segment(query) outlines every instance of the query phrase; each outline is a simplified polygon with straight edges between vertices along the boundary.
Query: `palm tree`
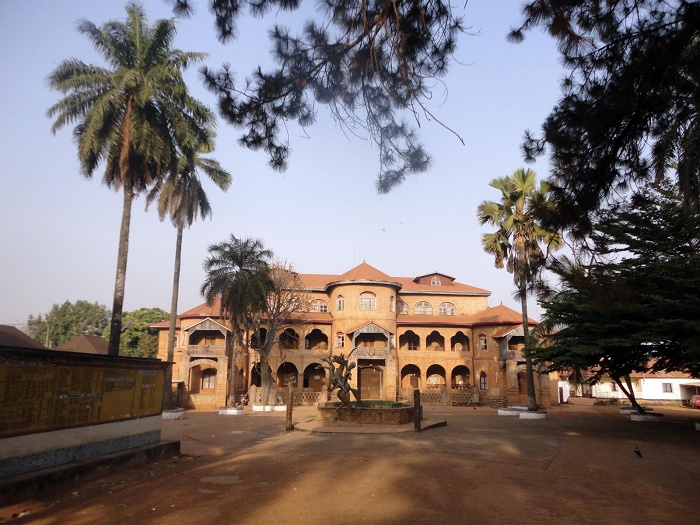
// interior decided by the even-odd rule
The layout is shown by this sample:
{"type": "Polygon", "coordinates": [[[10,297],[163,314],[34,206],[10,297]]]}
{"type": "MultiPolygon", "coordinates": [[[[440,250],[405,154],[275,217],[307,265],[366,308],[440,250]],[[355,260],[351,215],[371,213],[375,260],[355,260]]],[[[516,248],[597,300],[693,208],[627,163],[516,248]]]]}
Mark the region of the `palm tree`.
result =
{"type": "Polygon", "coordinates": [[[81,173],[89,179],[104,161],[103,182],[110,188],[123,191],[123,204],[109,346],[109,355],[118,355],[122,317],[132,201],[140,193],[162,180],[163,175],[175,169],[179,148],[187,148],[206,141],[208,130],[214,120],[213,112],[190,96],[181,73],[190,65],[201,61],[207,55],[171,49],[176,32],[174,20],[159,20],[150,28],[142,7],[134,2],[126,5],[127,21],[109,21],[99,28],[89,21],[81,20],[77,29],[89,38],[108,64],[107,68],[86,64],[76,59],[65,60],[49,76],[50,86],[66,96],[48,110],[48,117],[56,117],[52,127],[53,133],[65,126],[75,122],[74,136],[77,140],[81,173]]]}
{"type": "Polygon", "coordinates": [[[238,239],[232,234],[227,242],[210,245],[208,249],[210,255],[204,262],[206,277],[200,291],[210,306],[218,299],[220,302],[221,314],[228,319],[233,331],[232,344],[232,353],[230,365],[230,390],[228,400],[229,407],[234,403],[234,382],[236,371],[237,350],[248,315],[252,312],[263,311],[263,304],[266,299],[270,281],[270,261],[273,256],[272,251],[265,249],[261,240],[248,238],[238,239]]]}
{"type": "Polygon", "coordinates": [[[527,299],[528,292],[535,284],[549,251],[558,249],[564,244],[560,234],[546,229],[539,224],[536,217],[536,211],[540,212],[550,206],[548,198],[549,186],[544,181],[537,187],[535,171],[520,168],[511,175],[492,180],[489,185],[501,192],[500,202],[484,201],[478,206],[477,216],[481,225],[487,224],[498,227],[497,231],[482,235],[482,247],[486,252],[495,256],[495,267],[500,268],[506,267],[507,271],[513,274],[517,296],[521,301],[525,350],[528,404],[528,410],[536,410],[537,406],[528,326],[527,299]],[[544,245],[546,252],[541,249],[544,245]]]}
{"type": "MultiPolygon", "coordinates": [[[[224,191],[229,188],[232,178],[230,173],[223,169],[217,161],[204,157],[196,152],[190,155],[182,155],[178,160],[177,171],[167,179],[159,193],[158,212],[162,221],[168,214],[177,231],[169,330],[167,348],[167,360],[169,364],[174,360],[175,333],[178,303],[182,240],[184,226],[190,227],[199,215],[203,218],[211,216],[211,207],[198,175],[198,170],[203,173],[219,188],[224,191]]],[[[165,381],[166,394],[165,399],[166,408],[171,408],[173,398],[169,395],[172,378],[172,367],[168,366],[165,381]]],[[[208,152],[212,149],[208,145],[202,147],[202,152],[208,152]]]]}

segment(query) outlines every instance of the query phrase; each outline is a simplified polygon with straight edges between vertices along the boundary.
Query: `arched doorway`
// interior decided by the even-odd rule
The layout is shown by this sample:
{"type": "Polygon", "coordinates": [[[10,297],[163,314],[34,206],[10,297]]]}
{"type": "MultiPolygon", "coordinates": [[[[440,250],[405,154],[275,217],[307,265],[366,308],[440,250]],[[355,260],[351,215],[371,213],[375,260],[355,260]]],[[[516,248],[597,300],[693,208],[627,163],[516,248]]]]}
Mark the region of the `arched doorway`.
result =
{"type": "Polygon", "coordinates": [[[293,388],[298,388],[298,371],[295,365],[288,362],[283,362],[279,367],[277,371],[277,388],[287,388],[290,382],[293,388]]]}
{"type": "Polygon", "coordinates": [[[428,389],[436,389],[440,388],[446,384],[446,377],[445,370],[442,366],[438,365],[431,365],[428,369],[426,374],[427,378],[426,381],[426,385],[428,389]]]}
{"type": "MultiPolygon", "coordinates": [[[[261,387],[261,376],[260,363],[258,362],[253,365],[250,376],[251,378],[251,386],[261,387]]],[[[272,375],[272,371],[268,365],[268,370],[270,371],[270,375],[272,375]]]]}
{"type": "Polygon", "coordinates": [[[470,380],[471,381],[469,368],[463,365],[460,365],[455,367],[452,371],[451,376],[451,387],[454,389],[465,389],[471,386],[470,380]]]}
{"type": "Polygon", "coordinates": [[[381,368],[374,366],[360,368],[359,375],[359,388],[362,401],[363,400],[382,400],[382,372],[381,368]]]}
{"type": "Polygon", "coordinates": [[[412,331],[408,330],[404,334],[399,335],[399,346],[401,351],[410,350],[420,350],[420,340],[419,336],[412,331]]]}
{"type": "Polygon", "coordinates": [[[419,367],[416,365],[411,364],[403,367],[401,371],[401,388],[404,390],[410,387],[418,389],[420,388],[421,380],[421,373],[419,367]]]}
{"type": "Polygon", "coordinates": [[[310,389],[314,392],[322,392],[326,379],[326,370],[317,363],[313,363],[304,368],[303,388],[310,389]]]}

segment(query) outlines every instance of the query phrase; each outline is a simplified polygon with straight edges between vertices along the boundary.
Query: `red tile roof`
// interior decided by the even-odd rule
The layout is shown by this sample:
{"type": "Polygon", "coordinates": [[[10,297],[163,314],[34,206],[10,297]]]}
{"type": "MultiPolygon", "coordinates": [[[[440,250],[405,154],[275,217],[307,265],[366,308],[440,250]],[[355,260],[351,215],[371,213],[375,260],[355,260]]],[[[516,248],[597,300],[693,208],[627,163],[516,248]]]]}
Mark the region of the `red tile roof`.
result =
{"type": "Polygon", "coordinates": [[[342,282],[350,282],[354,281],[390,283],[395,285],[404,293],[458,294],[489,296],[490,291],[457,282],[452,278],[438,272],[425,275],[440,275],[447,278],[447,281],[439,286],[416,282],[421,277],[398,277],[390,276],[364,262],[341,275],[315,274],[299,274],[306,288],[316,290],[325,290],[329,285],[342,282]]]}
{"type": "MultiPolygon", "coordinates": [[[[501,304],[496,307],[487,308],[486,310],[469,315],[470,323],[475,325],[488,324],[522,324],[522,314],[501,304]]],[[[528,324],[537,325],[537,322],[532,319],[528,318],[528,324]]]]}
{"type": "Polygon", "coordinates": [[[208,305],[207,303],[203,303],[191,309],[186,311],[179,315],[179,318],[197,318],[199,317],[203,318],[210,317],[215,318],[220,317],[221,310],[220,301],[219,299],[216,299],[212,305],[208,305]]]}

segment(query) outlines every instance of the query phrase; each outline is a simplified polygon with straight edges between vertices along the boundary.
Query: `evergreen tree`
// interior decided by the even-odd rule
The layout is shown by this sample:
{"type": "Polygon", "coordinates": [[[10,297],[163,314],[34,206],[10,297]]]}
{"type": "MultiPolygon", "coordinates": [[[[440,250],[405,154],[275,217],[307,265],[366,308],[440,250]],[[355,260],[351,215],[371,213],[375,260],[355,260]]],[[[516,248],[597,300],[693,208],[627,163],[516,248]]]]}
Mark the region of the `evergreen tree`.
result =
{"type": "MultiPolygon", "coordinates": [[[[220,114],[228,122],[245,130],[239,142],[249,148],[266,150],[273,169],[285,169],[290,151],[286,122],[295,120],[302,128],[311,125],[316,119],[316,103],[327,106],[336,122],[351,135],[363,133],[378,146],[380,157],[377,190],[384,193],[403,181],[407,175],[424,171],[429,168],[429,156],[420,143],[413,128],[402,119],[404,114],[412,115],[419,124],[421,116],[427,121],[437,120],[424,103],[432,97],[433,86],[446,73],[456,47],[458,35],[464,30],[461,19],[454,15],[454,6],[442,0],[399,2],[384,0],[328,0],[320,3],[320,20],[308,20],[301,35],[292,35],[288,28],[276,25],[270,31],[274,58],[278,66],[269,72],[258,68],[245,82],[238,82],[227,64],[217,71],[204,68],[205,82],[218,97],[220,114]]],[[[251,1],[209,0],[209,9],[215,15],[219,39],[224,42],[235,39],[238,21],[246,10],[256,17],[273,10],[294,11],[302,4],[301,0],[269,0],[251,1]]],[[[191,0],[172,0],[177,14],[189,14],[192,10],[191,0]]]]}
{"type": "Polygon", "coordinates": [[[584,235],[589,232],[595,211],[600,203],[616,197],[618,191],[634,182],[663,179],[673,168],[684,202],[700,210],[700,45],[700,3],[696,1],[674,0],[621,0],[614,2],[602,2],[598,0],[529,0],[523,7],[524,21],[510,33],[514,41],[522,40],[528,30],[540,26],[556,39],[563,63],[570,71],[563,84],[563,96],[544,123],[541,137],[528,132],[524,146],[526,157],[533,158],[548,149],[551,159],[554,195],[558,203],[559,214],[553,218],[560,224],[573,225],[584,235]]]}
{"type": "Polygon", "coordinates": [[[550,331],[549,344],[537,349],[536,360],[546,364],[552,369],[567,369],[588,368],[594,373],[594,381],[608,374],[639,410],[628,376],[634,372],[679,370],[695,375],[700,374],[700,227],[700,214],[684,205],[676,187],[660,185],[645,190],[606,212],[595,225],[588,260],[575,263],[563,259],[551,267],[562,279],[561,289],[541,305],[545,308],[543,323],[550,331]]]}

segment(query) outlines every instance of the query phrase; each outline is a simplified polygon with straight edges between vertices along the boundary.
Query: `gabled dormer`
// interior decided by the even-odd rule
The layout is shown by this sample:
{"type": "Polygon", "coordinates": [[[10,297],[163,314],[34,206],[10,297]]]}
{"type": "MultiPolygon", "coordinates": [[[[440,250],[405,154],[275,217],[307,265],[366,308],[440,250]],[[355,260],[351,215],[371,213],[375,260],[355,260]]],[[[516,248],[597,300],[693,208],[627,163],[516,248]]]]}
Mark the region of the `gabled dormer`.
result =
{"type": "Polygon", "coordinates": [[[451,285],[455,278],[438,272],[431,273],[415,277],[412,281],[418,284],[434,286],[446,286],[451,285]]]}

